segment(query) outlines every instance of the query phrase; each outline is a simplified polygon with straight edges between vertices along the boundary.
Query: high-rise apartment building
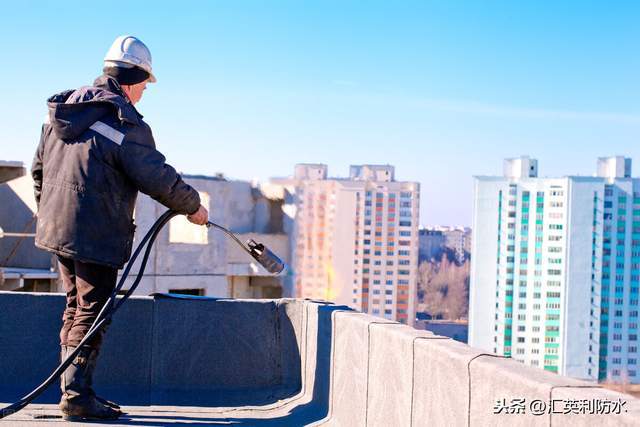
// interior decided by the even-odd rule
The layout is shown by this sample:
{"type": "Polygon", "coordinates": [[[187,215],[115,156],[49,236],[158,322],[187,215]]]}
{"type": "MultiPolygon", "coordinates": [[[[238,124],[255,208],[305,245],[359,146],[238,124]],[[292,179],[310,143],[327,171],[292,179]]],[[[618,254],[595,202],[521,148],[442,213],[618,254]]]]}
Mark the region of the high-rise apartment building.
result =
{"type": "Polygon", "coordinates": [[[469,344],[498,354],[511,356],[525,363],[565,375],[591,380],[640,383],[638,343],[638,293],[640,270],[640,179],[631,179],[631,160],[621,157],[599,158],[596,177],[537,178],[537,160],[523,157],[505,160],[505,172],[503,177],[475,177],[471,272],[469,344]]]}
{"type": "Polygon", "coordinates": [[[418,235],[419,213],[419,183],[395,181],[393,165],[351,165],[349,178],[328,178],[326,164],[298,164],[293,179],[273,179],[270,183],[288,186],[292,201],[283,209],[293,217],[292,236],[293,286],[296,297],[323,299],[347,305],[364,312],[413,325],[415,320],[415,308],[417,292],[418,235]]]}

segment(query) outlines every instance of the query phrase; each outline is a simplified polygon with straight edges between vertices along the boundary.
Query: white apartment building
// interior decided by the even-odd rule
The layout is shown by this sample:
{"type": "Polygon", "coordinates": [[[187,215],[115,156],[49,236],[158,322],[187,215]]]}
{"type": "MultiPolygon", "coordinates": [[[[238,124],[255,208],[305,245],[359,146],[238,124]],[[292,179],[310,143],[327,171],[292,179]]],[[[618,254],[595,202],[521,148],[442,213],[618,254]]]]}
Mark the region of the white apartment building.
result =
{"type": "Polygon", "coordinates": [[[364,312],[412,325],[415,321],[415,308],[417,292],[419,202],[419,183],[395,181],[393,165],[351,165],[349,178],[328,178],[327,166],[322,164],[297,164],[293,179],[272,179],[271,184],[287,187],[288,196],[284,210],[291,218],[293,285],[296,297],[320,299],[347,305],[364,312]]]}
{"type": "Polygon", "coordinates": [[[565,375],[589,380],[640,383],[638,343],[638,292],[640,269],[640,179],[631,179],[631,160],[620,157],[599,158],[597,176],[591,177],[537,178],[537,160],[523,157],[505,160],[504,177],[475,176],[469,326],[469,344],[497,354],[511,356],[525,363],[565,375]]]}

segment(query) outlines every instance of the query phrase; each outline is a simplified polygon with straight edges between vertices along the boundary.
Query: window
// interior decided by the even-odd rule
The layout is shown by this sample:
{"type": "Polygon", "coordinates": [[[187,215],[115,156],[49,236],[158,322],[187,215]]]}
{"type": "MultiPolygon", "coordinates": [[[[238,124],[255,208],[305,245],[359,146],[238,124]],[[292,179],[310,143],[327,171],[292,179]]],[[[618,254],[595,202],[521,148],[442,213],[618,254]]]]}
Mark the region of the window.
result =
{"type": "MultiPolygon", "coordinates": [[[[184,215],[178,215],[171,219],[169,225],[169,243],[176,243],[187,244],[208,245],[208,227],[205,227],[190,223],[184,215]]],[[[205,192],[198,192],[200,196],[201,204],[209,211],[209,194],[205,192]]]]}

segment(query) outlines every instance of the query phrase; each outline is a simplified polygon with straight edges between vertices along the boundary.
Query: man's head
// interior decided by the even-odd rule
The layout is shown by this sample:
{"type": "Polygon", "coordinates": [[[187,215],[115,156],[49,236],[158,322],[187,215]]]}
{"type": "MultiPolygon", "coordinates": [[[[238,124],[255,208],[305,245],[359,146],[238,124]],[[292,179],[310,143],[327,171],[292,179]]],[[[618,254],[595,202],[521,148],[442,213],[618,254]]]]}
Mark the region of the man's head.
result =
{"type": "Polygon", "coordinates": [[[148,82],[152,83],[156,81],[155,77],[152,72],[152,63],[150,51],[143,42],[132,36],[119,36],[114,42],[104,58],[104,73],[114,78],[122,87],[126,95],[133,105],[140,100],[148,82]]]}

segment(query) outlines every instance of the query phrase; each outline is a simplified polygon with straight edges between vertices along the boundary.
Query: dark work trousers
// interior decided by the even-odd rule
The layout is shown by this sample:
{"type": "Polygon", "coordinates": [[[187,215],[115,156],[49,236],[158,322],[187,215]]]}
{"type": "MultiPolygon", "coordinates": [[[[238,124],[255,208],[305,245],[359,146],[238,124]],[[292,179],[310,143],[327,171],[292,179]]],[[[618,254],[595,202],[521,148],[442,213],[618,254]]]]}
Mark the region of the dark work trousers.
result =
{"type": "MultiPolygon", "coordinates": [[[[58,256],[61,277],[66,293],[66,306],[63,316],[63,324],[60,334],[61,345],[77,347],[88,331],[116,285],[117,275],[117,269],[99,264],[86,263],[71,259],[58,256]]],[[[98,350],[101,345],[105,328],[88,342],[89,346],[98,350]]]]}

